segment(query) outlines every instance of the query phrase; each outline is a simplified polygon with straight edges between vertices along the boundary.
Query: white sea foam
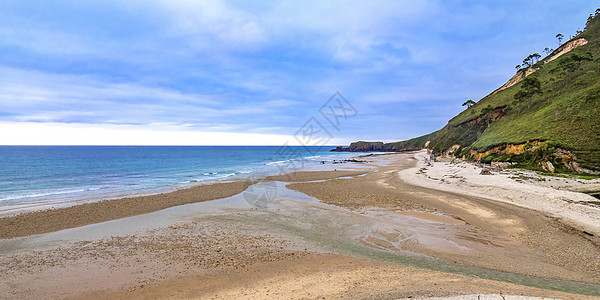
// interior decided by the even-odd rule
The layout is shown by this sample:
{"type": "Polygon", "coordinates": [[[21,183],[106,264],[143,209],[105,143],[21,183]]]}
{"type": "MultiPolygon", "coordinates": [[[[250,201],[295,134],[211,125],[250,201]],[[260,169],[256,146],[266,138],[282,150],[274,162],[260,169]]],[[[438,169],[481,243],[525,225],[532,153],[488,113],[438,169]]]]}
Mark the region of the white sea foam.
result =
{"type": "Polygon", "coordinates": [[[95,188],[85,188],[69,190],[53,191],[28,194],[27,194],[8,196],[0,198],[0,202],[5,201],[11,201],[23,199],[43,197],[50,196],[68,194],[83,192],[90,191],[98,190],[101,188],[97,187],[93,187],[95,188]]]}

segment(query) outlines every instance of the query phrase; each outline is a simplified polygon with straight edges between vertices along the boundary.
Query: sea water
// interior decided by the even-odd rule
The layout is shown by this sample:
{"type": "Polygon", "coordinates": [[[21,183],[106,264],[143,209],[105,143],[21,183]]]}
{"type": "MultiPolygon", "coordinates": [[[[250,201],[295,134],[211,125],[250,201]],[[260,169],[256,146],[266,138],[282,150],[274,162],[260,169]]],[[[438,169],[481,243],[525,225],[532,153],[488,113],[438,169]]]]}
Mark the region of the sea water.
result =
{"type": "Polygon", "coordinates": [[[305,147],[251,146],[0,146],[0,212],[19,207],[30,207],[62,204],[85,200],[89,201],[133,195],[148,194],[166,191],[204,182],[210,182],[227,178],[245,178],[258,174],[275,174],[300,168],[309,165],[357,156],[357,153],[345,153],[329,152],[333,147],[305,147]]]}

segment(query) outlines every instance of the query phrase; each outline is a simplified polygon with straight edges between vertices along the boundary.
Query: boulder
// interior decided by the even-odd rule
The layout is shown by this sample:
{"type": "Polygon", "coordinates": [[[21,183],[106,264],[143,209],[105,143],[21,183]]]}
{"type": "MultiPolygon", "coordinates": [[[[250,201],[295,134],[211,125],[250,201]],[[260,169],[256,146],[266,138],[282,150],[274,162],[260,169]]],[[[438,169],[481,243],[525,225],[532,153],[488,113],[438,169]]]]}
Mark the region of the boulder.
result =
{"type": "Polygon", "coordinates": [[[506,162],[498,162],[492,161],[491,163],[491,167],[493,168],[504,169],[508,167],[514,163],[506,162]]]}
{"type": "Polygon", "coordinates": [[[554,173],[555,171],[555,169],[553,165],[550,161],[541,161],[540,164],[543,170],[547,171],[551,173],[554,173]]]}
{"type": "Polygon", "coordinates": [[[483,168],[480,173],[480,175],[492,175],[492,174],[491,170],[487,168],[483,168]]]}
{"type": "Polygon", "coordinates": [[[570,161],[567,165],[568,168],[572,171],[576,173],[583,173],[583,171],[580,167],[578,163],[574,161],[570,161]]]}

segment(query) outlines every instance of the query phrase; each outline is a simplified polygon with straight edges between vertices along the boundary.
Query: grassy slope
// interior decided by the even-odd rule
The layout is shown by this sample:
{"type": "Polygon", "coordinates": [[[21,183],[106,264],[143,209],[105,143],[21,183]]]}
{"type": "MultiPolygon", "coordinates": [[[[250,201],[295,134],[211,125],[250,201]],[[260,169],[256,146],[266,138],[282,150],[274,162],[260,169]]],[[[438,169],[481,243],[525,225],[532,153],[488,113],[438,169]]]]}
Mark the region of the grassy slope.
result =
{"type": "Polygon", "coordinates": [[[532,97],[530,108],[527,102],[519,104],[514,101],[514,94],[521,88],[521,83],[482,99],[475,105],[450,120],[447,126],[440,130],[432,142],[433,151],[442,151],[457,143],[478,150],[484,150],[503,143],[523,143],[529,140],[551,140],[563,148],[570,149],[576,154],[581,165],[588,168],[600,169],[600,22],[597,21],[575,39],[585,37],[589,42],[546,64],[542,61],[534,66],[540,69],[529,76],[535,76],[541,81],[543,94],[532,97]],[[478,117],[486,117],[485,107],[497,108],[502,106],[507,107],[503,117],[487,126],[482,123],[450,129],[453,125],[455,126],[478,117]],[[591,53],[592,61],[584,60],[576,63],[578,69],[568,75],[560,65],[561,59],[574,55],[585,55],[591,53]]]}
{"type": "Polygon", "coordinates": [[[409,140],[391,143],[385,144],[387,149],[396,151],[409,150],[424,148],[426,142],[431,140],[437,132],[432,133],[417,137],[409,140]]]}

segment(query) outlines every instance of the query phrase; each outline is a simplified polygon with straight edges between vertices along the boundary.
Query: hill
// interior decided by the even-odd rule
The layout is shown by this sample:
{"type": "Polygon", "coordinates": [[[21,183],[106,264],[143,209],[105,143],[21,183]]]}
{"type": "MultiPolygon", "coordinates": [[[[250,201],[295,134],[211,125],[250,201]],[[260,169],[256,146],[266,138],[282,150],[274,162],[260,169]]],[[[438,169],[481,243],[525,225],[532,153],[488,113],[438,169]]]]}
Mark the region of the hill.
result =
{"type": "Polygon", "coordinates": [[[594,173],[600,170],[600,9],[594,15],[590,15],[584,31],[580,32],[541,60],[537,61],[535,56],[529,56],[523,67],[505,84],[453,118],[442,129],[427,135],[405,141],[387,144],[363,142],[353,143],[345,150],[352,151],[371,148],[376,151],[398,151],[428,148],[438,155],[443,154],[486,162],[511,162],[523,167],[549,171],[594,173]]]}

